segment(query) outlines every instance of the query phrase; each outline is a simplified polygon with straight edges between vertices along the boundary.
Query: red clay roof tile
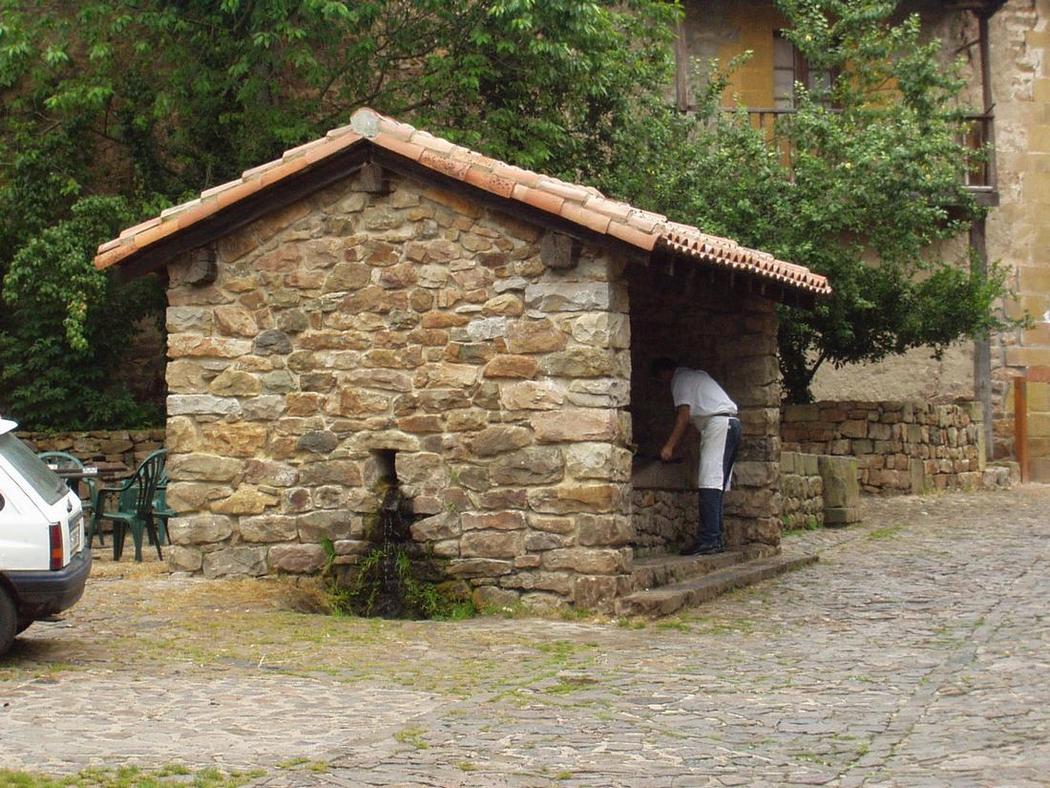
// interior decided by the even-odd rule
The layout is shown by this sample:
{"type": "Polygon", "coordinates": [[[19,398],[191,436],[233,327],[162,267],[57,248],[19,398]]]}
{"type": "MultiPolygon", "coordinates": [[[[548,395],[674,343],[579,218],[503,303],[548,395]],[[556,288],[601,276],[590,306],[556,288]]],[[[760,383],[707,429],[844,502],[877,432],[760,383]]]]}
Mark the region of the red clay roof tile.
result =
{"type": "Polygon", "coordinates": [[[161,222],[161,217],[154,217],[132,227],[124,229],[120,234],[120,239],[123,239],[138,235],[140,233],[155,226],[161,222]]]}
{"type": "Polygon", "coordinates": [[[565,200],[561,197],[546,191],[517,184],[512,191],[513,198],[538,209],[554,215],[558,215],[565,200]]]}
{"type": "Polygon", "coordinates": [[[516,182],[488,169],[472,165],[465,174],[463,180],[468,183],[505,198],[510,198],[516,185],[516,182]]]}
{"type": "Polygon", "coordinates": [[[614,219],[624,221],[629,216],[632,208],[629,204],[611,200],[607,198],[591,195],[584,204],[584,208],[602,213],[614,219]]]}
{"type": "Polygon", "coordinates": [[[650,253],[658,244],[673,254],[747,273],[820,296],[831,292],[826,279],[801,266],[778,260],[766,253],[741,247],[730,239],[707,235],[695,227],[670,222],[667,218],[605,197],[597,189],[556,179],[491,158],[364,108],[354,113],[350,124],[330,131],[325,136],[288,150],[279,159],[245,171],[241,178],[203,191],[200,198],[166,210],[159,216],[123,231],[118,238],[101,245],[94,263],[100,270],[133,256],[176,231],[180,231],[308,167],[319,165],[340,150],[365,142],[497,196],[522,203],[650,253]]]}
{"type": "Polygon", "coordinates": [[[588,209],[575,202],[566,200],[559,213],[562,217],[600,234],[606,234],[612,219],[608,216],[588,209]]]}
{"type": "Polygon", "coordinates": [[[406,139],[401,138],[383,131],[373,139],[373,142],[392,152],[405,157],[414,161],[420,160],[423,155],[431,153],[429,149],[417,143],[410,142],[406,139]]]}
{"type": "Polygon", "coordinates": [[[460,160],[435,153],[426,149],[419,158],[419,164],[458,180],[462,180],[471,166],[470,160],[460,160]]]}
{"type": "Polygon", "coordinates": [[[646,233],[632,226],[616,221],[610,221],[608,229],[608,234],[624,242],[648,252],[652,251],[657,241],[657,236],[651,233],[646,233]]]}

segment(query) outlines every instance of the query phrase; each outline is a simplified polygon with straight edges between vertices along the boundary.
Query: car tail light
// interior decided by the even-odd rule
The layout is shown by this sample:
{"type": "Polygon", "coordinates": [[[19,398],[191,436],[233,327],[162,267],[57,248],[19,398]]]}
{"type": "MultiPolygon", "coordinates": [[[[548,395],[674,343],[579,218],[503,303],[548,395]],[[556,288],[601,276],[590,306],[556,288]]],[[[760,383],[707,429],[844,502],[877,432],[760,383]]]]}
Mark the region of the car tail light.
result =
{"type": "Polygon", "coordinates": [[[59,570],[63,568],[64,564],[64,556],[62,527],[60,523],[54,523],[49,526],[50,548],[50,570],[59,570]]]}

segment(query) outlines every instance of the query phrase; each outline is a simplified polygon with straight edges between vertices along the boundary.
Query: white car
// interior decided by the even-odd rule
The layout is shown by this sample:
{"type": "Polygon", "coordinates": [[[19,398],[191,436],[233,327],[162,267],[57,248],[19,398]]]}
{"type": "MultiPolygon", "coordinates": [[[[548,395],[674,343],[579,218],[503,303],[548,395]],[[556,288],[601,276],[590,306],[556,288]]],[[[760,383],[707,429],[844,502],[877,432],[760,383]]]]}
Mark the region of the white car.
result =
{"type": "Polygon", "coordinates": [[[34,621],[53,615],[72,606],[81,596],[91,569],[91,552],[84,539],[84,519],[80,500],[67,484],[13,434],[15,422],[0,419],[0,655],[7,652],[16,636],[34,621]]]}

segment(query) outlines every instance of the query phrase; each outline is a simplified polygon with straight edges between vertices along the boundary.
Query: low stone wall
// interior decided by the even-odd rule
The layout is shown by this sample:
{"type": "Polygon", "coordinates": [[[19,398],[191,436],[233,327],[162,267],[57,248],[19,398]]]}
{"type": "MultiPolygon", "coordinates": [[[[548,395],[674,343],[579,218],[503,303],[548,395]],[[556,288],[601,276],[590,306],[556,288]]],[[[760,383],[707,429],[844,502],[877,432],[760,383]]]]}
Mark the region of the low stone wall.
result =
{"type": "Polygon", "coordinates": [[[35,452],[58,451],[69,453],[86,463],[93,462],[122,463],[133,469],[152,452],[164,447],[165,429],[159,428],[148,430],[124,430],[81,432],[49,433],[18,432],[18,437],[27,443],[35,452]]]}
{"type": "Polygon", "coordinates": [[[817,455],[794,452],[782,452],[781,457],[782,522],[785,529],[822,526],[824,521],[823,506],[823,481],[819,471],[817,455]]]}
{"type": "Polygon", "coordinates": [[[781,432],[784,451],[857,457],[858,478],[863,491],[869,493],[919,493],[933,490],[990,488],[1009,485],[1009,469],[986,468],[984,443],[978,404],[970,402],[944,404],[909,402],[828,401],[805,405],[786,405],[782,411],[781,432]]]}
{"type": "Polygon", "coordinates": [[[695,537],[698,527],[699,506],[698,501],[698,490],[654,489],[634,488],[632,492],[633,523],[635,532],[635,557],[642,557],[656,553],[662,553],[685,544],[695,537]]]}

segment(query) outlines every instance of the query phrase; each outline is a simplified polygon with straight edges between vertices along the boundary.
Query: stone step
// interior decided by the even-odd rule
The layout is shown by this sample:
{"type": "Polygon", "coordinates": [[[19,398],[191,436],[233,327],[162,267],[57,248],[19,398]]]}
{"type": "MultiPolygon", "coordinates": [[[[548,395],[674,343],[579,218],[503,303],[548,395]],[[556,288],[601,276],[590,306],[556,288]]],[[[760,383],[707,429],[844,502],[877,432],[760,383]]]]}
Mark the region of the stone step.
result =
{"type": "Polygon", "coordinates": [[[681,556],[664,554],[651,556],[641,559],[634,559],[632,574],[632,587],[637,590],[646,590],[671,584],[707,574],[713,571],[744,562],[746,557],[743,551],[733,550],[710,556],[681,556]]]}
{"type": "Polygon", "coordinates": [[[775,555],[775,548],[754,544],[709,556],[683,556],[668,554],[657,554],[634,560],[632,574],[632,587],[636,590],[645,590],[680,582],[751,560],[775,555]]]}
{"type": "Polygon", "coordinates": [[[751,585],[812,563],[818,559],[816,555],[792,556],[778,555],[749,561],[736,563],[710,572],[697,578],[647,590],[637,591],[618,600],[616,611],[618,615],[627,616],[635,615],[655,617],[669,615],[684,608],[695,606],[711,600],[728,591],[751,585]]]}

